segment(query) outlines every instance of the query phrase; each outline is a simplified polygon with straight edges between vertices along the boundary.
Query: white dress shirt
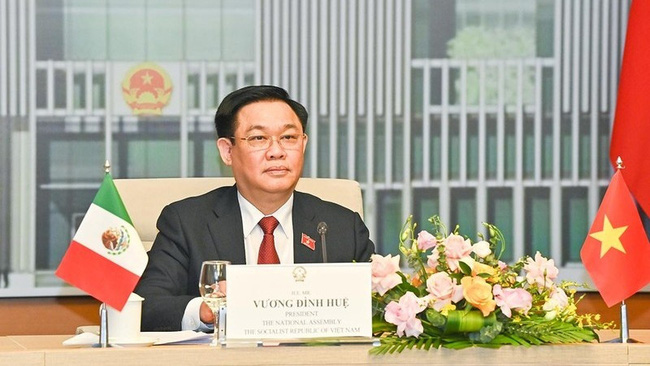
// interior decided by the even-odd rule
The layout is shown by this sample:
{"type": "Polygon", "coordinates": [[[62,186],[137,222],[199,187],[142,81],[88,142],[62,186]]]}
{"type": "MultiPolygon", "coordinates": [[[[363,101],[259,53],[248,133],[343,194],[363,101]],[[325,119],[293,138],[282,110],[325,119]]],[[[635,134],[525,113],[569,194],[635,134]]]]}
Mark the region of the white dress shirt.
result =
{"type": "MultiPolygon", "coordinates": [[[[258,223],[265,215],[241,195],[238,190],[237,194],[242,220],[246,260],[246,264],[251,265],[257,265],[258,255],[264,233],[258,223]]],[[[281,264],[293,264],[293,230],[292,213],[294,196],[292,194],[285,204],[273,213],[267,216],[273,216],[277,219],[279,223],[274,232],[275,247],[281,264]]],[[[208,325],[200,321],[200,308],[202,301],[202,297],[198,297],[191,300],[186,307],[182,320],[181,330],[208,330],[212,329],[212,324],[208,325]]]]}
{"type": "MultiPolygon", "coordinates": [[[[259,250],[264,235],[259,222],[265,215],[238,193],[238,199],[241,211],[247,264],[257,264],[259,250]]],[[[267,216],[273,216],[278,220],[279,224],[274,232],[275,247],[281,264],[293,264],[293,225],[292,221],[293,193],[285,204],[273,213],[267,216]]]]}

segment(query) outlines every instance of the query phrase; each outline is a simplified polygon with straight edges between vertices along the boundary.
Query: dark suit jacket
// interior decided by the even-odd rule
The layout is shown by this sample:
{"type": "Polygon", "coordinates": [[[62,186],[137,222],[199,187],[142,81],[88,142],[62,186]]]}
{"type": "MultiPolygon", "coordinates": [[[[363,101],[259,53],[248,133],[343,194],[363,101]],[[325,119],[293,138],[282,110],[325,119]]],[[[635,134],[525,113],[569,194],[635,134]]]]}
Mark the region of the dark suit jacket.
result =
{"type": "MultiPolygon", "coordinates": [[[[149,262],[134,292],[144,297],[142,313],[142,330],[180,330],[182,318],[187,304],[191,299],[200,296],[198,284],[202,262],[206,260],[228,260],[235,264],[246,264],[243,231],[236,186],[219,188],[200,196],[188,198],[171,204],[164,208],[157,222],[159,232],[149,253],[149,262]]],[[[310,194],[295,192],[292,215],[294,234],[294,263],[322,263],[322,244],[317,229],[318,222],[326,222],[329,227],[326,238],[328,262],[367,262],[375,249],[365,225],[358,214],[339,205],[322,200],[310,194]],[[302,232],[316,240],[315,251],[300,243],[302,232]]]]}

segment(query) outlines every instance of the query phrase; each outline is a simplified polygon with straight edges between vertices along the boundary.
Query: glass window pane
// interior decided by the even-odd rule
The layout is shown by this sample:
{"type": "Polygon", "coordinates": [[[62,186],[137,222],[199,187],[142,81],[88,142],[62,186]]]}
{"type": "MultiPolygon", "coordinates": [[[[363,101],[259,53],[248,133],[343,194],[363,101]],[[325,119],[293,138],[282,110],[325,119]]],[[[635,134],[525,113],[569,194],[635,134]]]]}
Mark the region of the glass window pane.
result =
{"type": "Polygon", "coordinates": [[[337,126],[338,130],[336,141],[337,141],[337,147],[336,151],[337,157],[336,163],[337,171],[336,173],[338,177],[347,177],[349,148],[352,147],[347,143],[348,135],[347,124],[338,122],[337,126]]]}
{"type": "Polygon", "coordinates": [[[458,224],[460,227],[460,234],[470,236],[474,240],[474,236],[477,231],[476,224],[476,194],[474,189],[468,188],[456,188],[451,190],[451,220],[447,224],[449,230],[452,231],[458,224]]]}
{"type": "Polygon", "coordinates": [[[106,2],[103,0],[70,0],[66,2],[67,6],[64,23],[65,25],[65,58],[72,60],[100,60],[106,58],[106,47],[107,43],[106,30],[107,25],[106,8],[106,2]]]}
{"type": "Polygon", "coordinates": [[[222,25],[223,23],[222,43],[223,47],[221,59],[226,61],[245,60],[254,60],[255,38],[255,8],[253,0],[222,0],[223,8],[222,25]]]}
{"type": "Polygon", "coordinates": [[[546,118],[543,120],[542,131],[542,176],[545,178],[552,178],[553,170],[553,155],[554,151],[553,146],[554,146],[553,139],[553,122],[551,118],[546,118]]]}
{"type": "Polygon", "coordinates": [[[202,147],[203,155],[202,164],[203,174],[202,176],[210,177],[229,176],[233,176],[232,171],[230,167],[224,164],[219,154],[218,150],[216,146],[216,141],[210,138],[202,141],[203,149],[202,147]]]}
{"type": "MultiPolygon", "coordinates": [[[[318,119],[318,136],[313,140],[317,140],[318,147],[317,152],[318,159],[317,172],[318,176],[324,177],[325,176],[329,176],[329,164],[331,163],[329,159],[329,152],[330,148],[329,141],[330,128],[329,121],[325,119],[318,119]]],[[[312,133],[312,137],[314,136],[312,133]]]]}
{"type": "MultiPolygon", "coordinates": [[[[37,204],[42,208],[37,215],[37,221],[40,229],[36,235],[36,269],[41,270],[53,270],[57,268],[73,236],[95,195],[97,189],[84,189],[65,188],[45,189],[39,188],[37,192],[37,204]]],[[[102,177],[100,172],[96,177],[98,187],[102,177]]]]}
{"type": "Polygon", "coordinates": [[[498,166],[498,134],[497,136],[498,128],[498,124],[495,115],[487,116],[485,129],[486,133],[486,143],[485,141],[486,149],[485,156],[486,162],[486,178],[492,180],[497,178],[498,166]]]}
{"type": "Polygon", "coordinates": [[[466,157],[467,171],[467,177],[470,179],[479,179],[479,164],[481,159],[484,159],[485,156],[483,152],[479,150],[479,125],[480,121],[476,115],[470,115],[467,119],[467,136],[466,143],[467,153],[466,157]]]}
{"type": "MultiPolygon", "coordinates": [[[[36,0],[35,5],[35,34],[36,60],[60,60],[65,59],[65,45],[64,41],[66,34],[64,16],[64,10],[59,2],[55,2],[50,0],[36,0]]],[[[3,2],[3,6],[6,6],[7,2],[3,2]]]]}
{"type": "Polygon", "coordinates": [[[567,218],[562,227],[563,233],[562,237],[566,240],[563,244],[563,265],[569,262],[581,262],[580,255],[580,251],[585,239],[590,226],[588,204],[587,196],[588,192],[585,188],[567,188],[562,191],[562,215],[567,218]]]}
{"type": "Polygon", "coordinates": [[[40,140],[39,145],[43,147],[39,152],[38,156],[40,161],[47,162],[47,169],[49,172],[49,177],[48,183],[64,183],[96,182],[101,173],[104,162],[104,148],[103,139],[99,136],[85,140],[80,140],[86,136],[81,135],[77,135],[78,140],[58,140],[47,142],[40,140]]]}
{"type": "Polygon", "coordinates": [[[147,59],[159,61],[168,60],[179,60],[183,59],[182,45],[183,35],[183,15],[182,0],[156,0],[155,4],[149,3],[147,9],[146,28],[147,42],[147,59]]]}
{"type": "Polygon", "coordinates": [[[590,118],[584,118],[584,117],[580,119],[579,126],[578,138],[579,144],[579,162],[578,160],[579,174],[580,178],[588,179],[590,177],[592,169],[591,168],[591,122],[590,118]]]}
{"type": "Polygon", "coordinates": [[[146,46],[145,42],[146,26],[146,12],[144,0],[111,0],[109,3],[109,9],[108,32],[109,30],[108,58],[115,60],[142,60],[146,59],[146,46]]]}
{"type": "Polygon", "coordinates": [[[128,142],[127,155],[126,177],[131,178],[135,178],[176,177],[180,176],[180,142],[177,140],[132,140],[128,142]]]}
{"type": "Polygon", "coordinates": [[[392,148],[384,150],[383,154],[387,154],[392,155],[392,179],[398,181],[404,181],[404,142],[405,138],[404,133],[404,124],[399,121],[393,121],[393,132],[392,130],[393,139],[392,148]]]}
{"type": "Polygon", "coordinates": [[[535,150],[536,146],[535,135],[535,122],[533,118],[527,117],[529,118],[524,117],[523,122],[523,151],[521,152],[523,155],[523,172],[524,178],[534,178],[535,174],[535,150]]]}
{"type": "Polygon", "coordinates": [[[442,121],[440,117],[433,118],[432,116],[430,128],[431,134],[429,145],[430,147],[430,156],[429,160],[430,162],[429,166],[430,170],[430,178],[434,180],[439,180],[442,176],[442,121]]]}
{"type": "Polygon", "coordinates": [[[189,60],[217,60],[221,59],[222,40],[221,41],[222,15],[222,10],[220,6],[215,6],[215,0],[190,0],[186,2],[185,17],[186,35],[185,39],[186,45],[186,58],[189,60]]]}
{"type": "Polygon", "coordinates": [[[412,148],[410,153],[411,155],[411,171],[412,179],[420,181],[423,180],[424,150],[424,141],[423,122],[421,118],[413,118],[411,122],[411,140],[412,148]]]}
{"type": "MultiPolygon", "coordinates": [[[[367,181],[367,163],[368,159],[367,150],[367,140],[366,136],[367,132],[367,123],[363,120],[359,119],[356,123],[356,140],[355,144],[356,148],[355,157],[356,174],[355,179],[359,181],[367,181]]],[[[307,162],[307,158],[305,161],[307,162]]]]}
{"type": "MultiPolygon", "coordinates": [[[[395,255],[400,254],[398,247],[399,245],[399,237],[401,228],[406,218],[401,216],[401,192],[392,190],[386,190],[380,192],[377,197],[379,214],[378,227],[379,232],[375,233],[377,239],[376,246],[377,252],[383,255],[391,254],[395,255]]],[[[364,200],[372,199],[366,196],[364,200]]]]}
{"type": "Polygon", "coordinates": [[[516,166],[517,156],[520,152],[517,151],[516,136],[516,116],[512,114],[508,114],[506,117],[505,126],[505,142],[504,151],[505,175],[507,179],[512,179],[516,177],[516,166]]]}
{"type": "Polygon", "coordinates": [[[386,148],[385,150],[386,138],[385,119],[376,119],[373,126],[374,134],[371,144],[373,145],[373,159],[374,181],[379,182],[386,180],[385,158],[386,148]]]}
{"type": "Polygon", "coordinates": [[[413,193],[413,204],[414,208],[413,212],[414,216],[414,222],[418,223],[420,229],[415,231],[424,230],[431,231],[431,226],[427,220],[434,215],[439,215],[439,189],[424,188],[422,189],[415,189],[413,193]]]}
{"type": "MultiPolygon", "coordinates": [[[[508,188],[494,188],[488,190],[488,222],[498,227],[505,239],[505,250],[501,258],[502,261],[508,262],[513,260],[514,244],[513,228],[514,216],[512,193],[512,189],[508,188]]],[[[501,247],[496,249],[500,251],[501,247]]]]}
{"type": "Polygon", "coordinates": [[[525,238],[525,254],[533,256],[539,250],[543,256],[550,257],[550,202],[550,190],[546,188],[531,188],[525,190],[525,225],[526,229],[525,238]]]}
{"type": "Polygon", "coordinates": [[[91,124],[86,121],[70,120],[66,122],[42,121],[38,123],[36,180],[40,183],[36,185],[36,223],[35,264],[37,270],[52,270],[56,268],[66,249],[78,224],[75,220],[80,219],[89,207],[103,176],[104,154],[103,137],[98,133],[80,133],[89,129],[91,124]]]}
{"type": "Polygon", "coordinates": [[[460,177],[460,126],[459,116],[454,115],[449,117],[449,125],[448,129],[449,133],[448,138],[448,153],[449,159],[448,170],[449,178],[452,180],[458,180],[460,177]]]}

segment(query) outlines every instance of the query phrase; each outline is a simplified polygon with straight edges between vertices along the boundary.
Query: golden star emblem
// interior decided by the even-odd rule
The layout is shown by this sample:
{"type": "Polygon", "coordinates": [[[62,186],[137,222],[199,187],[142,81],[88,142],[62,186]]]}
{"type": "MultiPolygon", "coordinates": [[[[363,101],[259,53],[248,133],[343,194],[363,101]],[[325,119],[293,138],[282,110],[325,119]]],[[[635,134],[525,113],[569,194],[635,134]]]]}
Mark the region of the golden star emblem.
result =
{"type": "Polygon", "coordinates": [[[143,82],[143,84],[151,84],[152,79],[153,77],[147,72],[142,76],[143,82]]]}
{"type": "Polygon", "coordinates": [[[602,231],[590,234],[590,236],[601,242],[601,250],[600,255],[601,259],[611,248],[621,251],[622,253],[626,253],[625,249],[622,244],[620,240],[621,235],[625,232],[628,226],[623,226],[616,228],[612,226],[606,214],[604,217],[604,222],[602,231]]]}

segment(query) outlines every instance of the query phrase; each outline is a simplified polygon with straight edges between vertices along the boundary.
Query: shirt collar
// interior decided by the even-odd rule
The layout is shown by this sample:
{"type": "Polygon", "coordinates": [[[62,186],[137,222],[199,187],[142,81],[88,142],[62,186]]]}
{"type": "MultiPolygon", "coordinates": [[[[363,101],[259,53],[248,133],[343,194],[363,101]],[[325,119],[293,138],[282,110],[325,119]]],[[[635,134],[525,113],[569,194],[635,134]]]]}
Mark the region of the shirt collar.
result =
{"type": "Polygon", "coordinates": [[[292,219],[291,215],[293,207],[294,194],[292,193],[288,200],[277,210],[269,215],[265,215],[260,211],[237,191],[237,196],[242,216],[243,234],[246,239],[256,227],[261,219],[266,216],[274,216],[278,221],[282,234],[288,237],[288,233],[292,230],[292,219]]]}

